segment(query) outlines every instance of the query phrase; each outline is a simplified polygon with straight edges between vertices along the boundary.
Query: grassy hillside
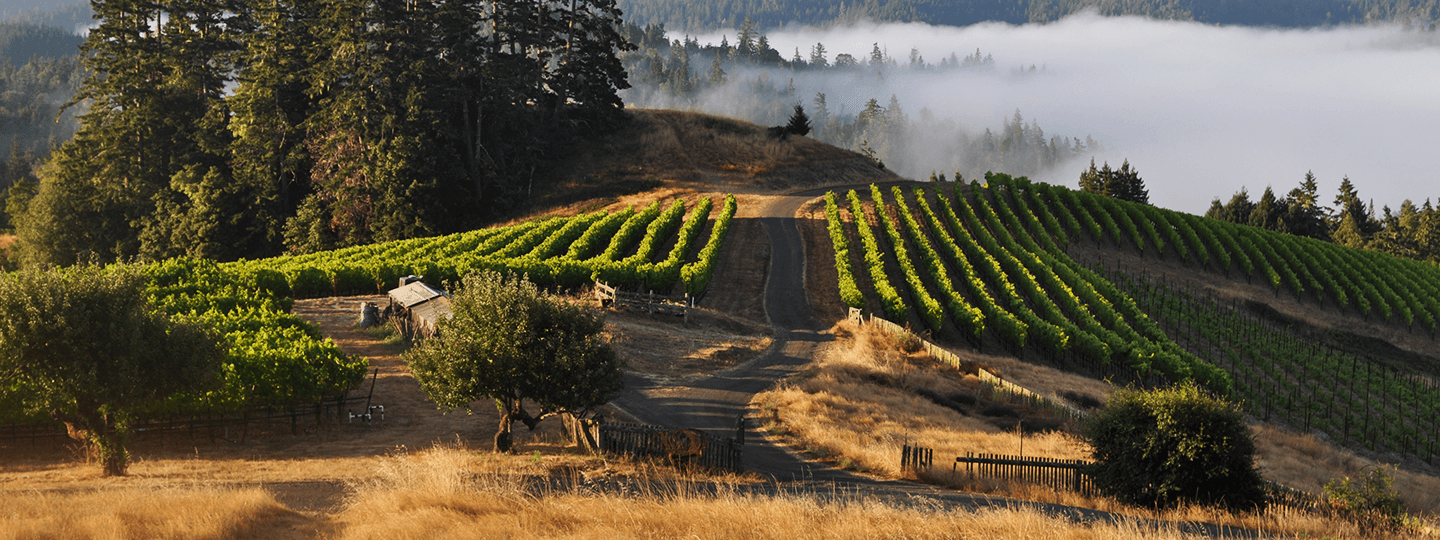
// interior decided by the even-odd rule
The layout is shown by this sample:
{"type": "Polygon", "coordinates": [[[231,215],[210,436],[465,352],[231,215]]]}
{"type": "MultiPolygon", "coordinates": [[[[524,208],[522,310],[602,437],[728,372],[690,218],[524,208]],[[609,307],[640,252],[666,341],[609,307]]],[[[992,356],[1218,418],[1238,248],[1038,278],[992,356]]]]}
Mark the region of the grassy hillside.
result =
{"type": "Polygon", "coordinates": [[[846,194],[849,204],[830,203],[828,214],[842,301],[978,349],[997,347],[1019,356],[1098,376],[1113,376],[1118,369],[1146,385],[1193,378],[1242,402],[1253,416],[1396,459],[1434,464],[1440,452],[1434,421],[1440,410],[1440,387],[1433,382],[1440,365],[1433,359],[1440,267],[1092,195],[992,174],[986,186],[941,184],[846,194]],[[1340,329],[1319,327],[1272,307],[1272,303],[1353,323],[1340,329]],[[1220,296],[1193,283],[1197,276],[1245,290],[1247,295],[1220,296]],[[1397,333],[1407,334],[1406,351],[1383,339],[1397,333]]]}

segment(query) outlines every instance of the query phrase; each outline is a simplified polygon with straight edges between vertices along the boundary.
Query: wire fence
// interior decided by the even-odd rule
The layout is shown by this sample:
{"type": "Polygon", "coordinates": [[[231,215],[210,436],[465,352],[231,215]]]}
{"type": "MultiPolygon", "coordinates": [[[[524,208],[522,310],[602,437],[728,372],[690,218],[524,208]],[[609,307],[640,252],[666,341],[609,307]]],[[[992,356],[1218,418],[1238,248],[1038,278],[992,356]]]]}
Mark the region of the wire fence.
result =
{"type": "MultiPolygon", "coordinates": [[[[384,407],[371,404],[375,381],[379,374],[377,369],[373,375],[369,391],[363,394],[339,396],[312,403],[300,403],[283,406],[260,407],[237,411],[197,411],[166,416],[143,417],[129,423],[131,434],[136,440],[174,436],[187,436],[192,440],[207,440],[212,443],[224,440],[244,442],[254,431],[271,430],[277,426],[287,427],[292,435],[297,435],[304,430],[337,423],[383,419],[384,407]]],[[[72,440],[65,425],[57,420],[0,424],[0,445],[15,448],[24,446],[39,447],[72,440]]]]}

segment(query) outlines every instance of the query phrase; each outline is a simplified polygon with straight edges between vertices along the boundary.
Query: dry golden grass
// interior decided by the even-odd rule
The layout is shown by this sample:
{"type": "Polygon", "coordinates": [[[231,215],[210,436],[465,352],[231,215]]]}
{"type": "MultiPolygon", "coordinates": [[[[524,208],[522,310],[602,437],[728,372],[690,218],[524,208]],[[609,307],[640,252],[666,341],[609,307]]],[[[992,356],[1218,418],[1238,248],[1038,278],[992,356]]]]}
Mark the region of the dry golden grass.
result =
{"type": "Polygon", "coordinates": [[[1189,538],[1167,522],[1206,522],[1263,530],[1282,537],[1357,538],[1360,533],[1348,524],[1303,516],[1243,516],[1218,519],[1211,510],[1190,508],[1156,514],[1134,509],[1112,522],[1078,523],[1026,506],[974,510],[912,499],[896,503],[857,493],[763,494],[741,488],[753,478],[697,475],[641,464],[562,456],[499,456],[475,452],[461,445],[439,445],[417,452],[398,452],[369,461],[366,476],[352,481],[346,503],[334,514],[294,512],[260,489],[113,487],[87,490],[15,491],[0,494],[0,539],[263,538],[405,539],[410,538],[674,538],[740,539],[761,538],[1033,538],[1090,539],[1189,538]],[[633,486],[625,491],[532,487],[548,478],[584,485],[603,479],[633,486]]]}
{"type": "Polygon", "coordinates": [[[358,487],[350,505],[338,518],[342,539],[465,538],[684,538],[728,539],[889,538],[1185,538],[1173,528],[1158,528],[1127,520],[1116,524],[1078,524],[1029,509],[987,509],[976,512],[923,505],[906,509],[863,497],[840,496],[825,502],[810,496],[746,494],[721,486],[719,494],[703,494],[682,482],[671,482],[627,496],[565,492],[535,493],[524,490],[514,478],[496,474],[466,475],[460,472],[469,458],[455,449],[436,448],[410,456],[396,456],[381,466],[382,478],[358,487]]]}
{"type": "MultiPolygon", "coordinates": [[[[1266,425],[1255,426],[1260,467],[1266,477],[1291,487],[1317,494],[1322,493],[1322,486],[1331,479],[1339,477],[1356,477],[1366,470],[1379,466],[1376,462],[1357,455],[1352,452],[1334,447],[1309,434],[1303,435],[1266,425]]],[[[1440,478],[1404,470],[1395,471],[1395,488],[1410,512],[1427,516],[1432,519],[1440,516],[1440,478]]]]}
{"type": "MultiPolygon", "coordinates": [[[[942,395],[965,393],[984,395],[979,380],[922,355],[908,355],[898,351],[892,337],[845,321],[834,328],[841,341],[804,376],[754,398],[752,403],[762,409],[762,420],[771,423],[766,427],[786,433],[812,452],[831,457],[843,467],[900,478],[899,457],[902,445],[913,444],[933,449],[938,456],[957,456],[967,452],[1021,454],[1022,438],[1014,428],[1003,429],[993,420],[962,414],[915,394],[916,389],[926,389],[942,395]]],[[[1023,455],[1077,460],[1088,456],[1088,447],[1069,434],[1053,431],[1023,436],[1023,455]]]]}
{"type": "MultiPolygon", "coordinates": [[[[835,329],[839,342],[804,375],[754,399],[770,429],[792,440],[793,445],[846,467],[894,478],[908,477],[969,491],[1032,501],[1090,508],[1119,514],[1175,522],[1199,522],[1257,530],[1289,537],[1361,537],[1361,532],[1352,524],[1322,517],[1269,512],[1257,515],[1236,515],[1206,507],[1186,507],[1162,511],[1132,507],[1106,497],[1091,496],[1034,485],[954,475],[946,460],[969,452],[1020,454],[1018,431],[1002,429],[990,421],[961,414],[916,395],[914,389],[927,388],[942,394],[954,391],[974,391],[979,381],[922,356],[900,353],[898,342],[882,332],[841,322],[835,329]],[[900,448],[906,442],[934,449],[936,467],[918,474],[899,470],[900,448]]],[[[1336,476],[1354,475],[1373,464],[1314,440],[1263,427],[1257,429],[1262,469],[1270,479],[1318,494],[1322,483],[1336,476]]],[[[1071,434],[1057,432],[1025,435],[1023,455],[1069,459],[1089,459],[1089,446],[1071,434]]],[[[1395,484],[1413,513],[1433,515],[1436,497],[1440,497],[1440,482],[1436,478],[1401,471],[1395,484]]],[[[1048,381],[1073,387],[1072,375],[1049,373],[1046,368],[1025,365],[1010,359],[1005,374],[1029,373],[1028,383],[1048,381]]],[[[1098,393],[1109,385],[1085,388],[1098,393]]]]}
{"type": "Polygon", "coordinates": [[[0,250],[8,249],[12,245],[13,245],[17,238],[16,236],[9,234],[0,234],[0,250]]]}
{"type": "Polygon", "coordinates": [[[293,511],[277,503],[271,495],[262,489],[161,488],[157,489],[123,488],[80,492],[7,492],[0,495],[0,539],[42,538],[54,540],[85,539],[171,539],[314,538],[329,528],[325,521],[293,511]]]}

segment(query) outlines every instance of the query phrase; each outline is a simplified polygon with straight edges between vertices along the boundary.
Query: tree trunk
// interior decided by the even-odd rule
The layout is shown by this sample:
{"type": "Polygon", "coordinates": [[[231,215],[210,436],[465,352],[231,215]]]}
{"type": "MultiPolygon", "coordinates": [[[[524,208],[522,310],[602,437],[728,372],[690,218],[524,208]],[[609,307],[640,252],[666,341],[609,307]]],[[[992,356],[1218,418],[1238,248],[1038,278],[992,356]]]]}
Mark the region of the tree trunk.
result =
{"type": "Polygon", "coordinates": [[[128,463],[128,453],[124,447],[127,431],[124,426],[112,425],[114,419],[110,414],[100,412],[98,404],[80,405],[74,417],[52,410],[51,416],[65,424],[69,437],[85,444],[87,456],[101,464],[103,476],[125,476],[128,463]]]}
{"type": "Polygon", "coordinates": [[[494,438],[495,452],[498,453],[507,454],[511,452],[513,445],[512,434],[511,430],[513,422],[513,412],[514,408],[512,404],[509,400],[505,400],[500,412],[500,417],[499,428],[494,438]]]}

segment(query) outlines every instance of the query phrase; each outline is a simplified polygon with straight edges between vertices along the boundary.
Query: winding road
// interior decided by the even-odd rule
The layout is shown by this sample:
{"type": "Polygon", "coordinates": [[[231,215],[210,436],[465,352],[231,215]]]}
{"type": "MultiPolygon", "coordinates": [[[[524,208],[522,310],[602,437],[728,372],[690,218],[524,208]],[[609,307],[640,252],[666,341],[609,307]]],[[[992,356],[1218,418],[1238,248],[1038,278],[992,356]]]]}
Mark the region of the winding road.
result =
{"type": "MultiPolygon", "coordinates": [[[[834,338],[823,331],[830,326],[816,320],[809,305],[804,286],[805,250],[794,216],[803,204],[824,191],[812,191],[774,197],[762,208],[760,221],[769,239],[772,254],[765,290],[764,306],[775,336],[770,348],[759,358],[714,375],[677,386],[659,386],[640,376],[626,375],[626,391],[613,404],[648,424],[700,429],[715,435],[734,436],[738,418],[744,415],[753,396],[770,388],[777,381],[795,373],[821,352],[834,338]]],[[[743,460],[747,469],[778,480],[808,480],[858,482],[864,479],[840,470],[807,462],[762,437],[747,437],[743,460]]]]}
{"type": "MultiPolygon", "coordinates": [[[[626,389],[613,404],[647,424],[699,429],[718,436],[734,436],[738,418],[746,414],[751,397],[800,370],[835,340],[828,328],[814,317],[805,288],[805,248],[795,216],[802,205],[829,190],[840,189],[832,187],[776,196],[763,207],[760,219],[771,246],[770,268],[764,290],[764,307],[775,337],[771,347],[759,358],[716,374],[680,385],[658,385],[638,375],[626,375],[626,389]]],[[[1043,512],[1081,522],[1135,522],[1146,527],[1174,527],[1183,533],[1212,537],[1243,538],[1263,536],[1256,531],[1194,522],[1162,522],[1085,508],[1019,500],[943,489],[933,486],[861,476],[825,464],[808,461],[787,450],[774,439],[756,433],[746,437],[742,460],[746,469],[771,479],[770,487],[760,489],[784,493],[862,494],[900,504],[949,506],[973,509],[1031,507],[1043,512]]]]}

